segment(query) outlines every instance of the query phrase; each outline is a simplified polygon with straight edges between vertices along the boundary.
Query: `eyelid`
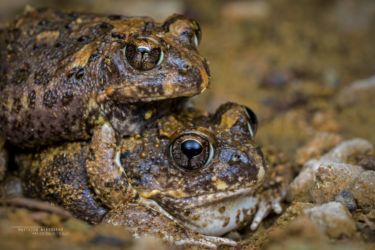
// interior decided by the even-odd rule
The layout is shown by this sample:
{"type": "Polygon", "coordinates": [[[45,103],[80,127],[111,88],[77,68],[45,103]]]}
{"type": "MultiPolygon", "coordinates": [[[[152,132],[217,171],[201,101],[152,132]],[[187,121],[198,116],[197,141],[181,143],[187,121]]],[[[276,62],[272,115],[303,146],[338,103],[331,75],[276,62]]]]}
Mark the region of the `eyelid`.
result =
{"type": "Polygon", "coordinates": [[[247,124],[248,129],[250,133],[252,140],[255,136],[257,131],[258,123],[258,119],[254,111],[251,109],[245,106],[241,106],[243,107],[243,110],[246,116],[248,121],[247,124]]]}
{"type": "Polygon", "coordinates": [[[215,137],[208,129],[199,127],[199,128],[192,130],[178,131],[180,132],[176,133],[177,137],[176,135],[173,140],[174,140],[179,137],[185,135],[189,135],[191,134],[200,136],[208,140],[210,144],[211,144],[215,145],[216,143],[215,137]]]}
{"type": "Polygon", "coordinates": [[[252,139],[255,137],[256,131],[255,132],[251,125],[249,121],[247,124],[247,125],[249,132],[251,136],[251,140],[252,139]]]}
{"type": "Polygon", "coordinates": [[[197,49],[199,45],[199,41],[196,34],[194,34],[193,37],[193,44],[197,49]]]}
{"type": "Polygon", "coordinates": [[[156,65],[159,65],[163,62],[164,58],[164,53],[162,49],[160,49],[160,53],[159,60],[158,60],[156,65]]]}

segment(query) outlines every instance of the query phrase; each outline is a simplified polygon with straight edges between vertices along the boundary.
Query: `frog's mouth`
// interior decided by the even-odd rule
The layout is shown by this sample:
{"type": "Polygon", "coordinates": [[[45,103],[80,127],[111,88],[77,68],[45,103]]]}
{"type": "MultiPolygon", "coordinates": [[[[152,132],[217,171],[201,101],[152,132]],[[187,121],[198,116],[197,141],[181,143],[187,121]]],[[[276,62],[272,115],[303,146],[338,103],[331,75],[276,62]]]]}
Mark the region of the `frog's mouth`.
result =
{"type": "Polygon", "coordinates": [[[257,199],[254,195],[254,188],[247,188],[234,191],[228,191],[192,197],[179,198],[167,196],[159,196],[155,201],[176,219],[189,228],[197,232],[207,235],[220,236],[230,231],[244,227],[251,219],[256,209],[257,199]]]}
{"type": "Polygon", "coordinates": [[[114,84],[104,89],[97,95],[96,100],[99,104],[108,100],[114,100],[120,103],[126,103],[149,102],[181,97],[189,97],[197,95],[205,91],[209,85],[209,75],[205,69],[194,68],[189,71],[191,77],[185,76],[172,76],[159,82],[155,82],[155,79],[151,78],[144,79],[143,81],[138,81],[114,84]]]}
{"type": "Polygon", "coordinates": [[[151,93],[149,92],[152,87],[146,86],[139,86],[135,85],[131,86],[113,87],[110,87],[106,89],[99,94],[96,99],[97,103],[102,103],[110,99],[118,101],[120,103],[152,102],[182,97],[189,97],[197,95],[205,91],[208,87],[208,83],[197,88],[193,88],[193,87],[182,90],[178,87],[171,84],[165,84],[164,89],[159,92],[151,93]],[[167,87],[171,85],[170,89],[167,87]]]}

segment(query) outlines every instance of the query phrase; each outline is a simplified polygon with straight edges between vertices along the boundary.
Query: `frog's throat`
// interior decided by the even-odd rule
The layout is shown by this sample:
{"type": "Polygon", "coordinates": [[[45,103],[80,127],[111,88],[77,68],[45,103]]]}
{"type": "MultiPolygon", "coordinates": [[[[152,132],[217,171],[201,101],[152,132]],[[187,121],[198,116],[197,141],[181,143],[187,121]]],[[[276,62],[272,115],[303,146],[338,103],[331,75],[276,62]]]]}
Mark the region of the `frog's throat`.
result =
{"type": "Polygon", "coordinates": [[[219,236],[223,235],[233,230],[242,228],[250,222],[253,216],[258,203],[257,197],[250,195],[240,195],[229,199],[221,200],[220,202],[205,204],[207,205],[192,208],[184,210],[189,213],[185,214],[177,215],[179,220],[187,227],[195,231],[206,235],[219,236]]]}
{"type": "MultiPolygon", "coordinates": [[[[163,201],[162,197],[160,201],[154,200],[151,202],[155,210],[155,205],[161,209],[162,209],[163,213],[176,220],[187,227],[197,232],[207,235],[220,236],[230,231],[242,227],[247,224],[250,220],[256,207],[258,200],[255,196],[255,192],[254,188],[245,188],[234,191],[228,191],[186,198],[178,198],[168,199],[163,201]]],[[[143,200],[151,201],[152,197],[143,200]]]]}

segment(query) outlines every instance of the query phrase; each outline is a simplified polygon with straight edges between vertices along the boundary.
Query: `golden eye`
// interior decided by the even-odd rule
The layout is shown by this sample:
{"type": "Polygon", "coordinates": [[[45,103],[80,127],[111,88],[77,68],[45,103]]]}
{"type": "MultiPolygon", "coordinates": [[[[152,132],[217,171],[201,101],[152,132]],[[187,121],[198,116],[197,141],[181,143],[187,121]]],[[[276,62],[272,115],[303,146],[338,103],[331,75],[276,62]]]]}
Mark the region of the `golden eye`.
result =
{"type": "Polygon", "coordinates": [[[184,134],[178,137],[171,143],[170,148],[170,157],[177,166],[187,170],[193,170],[201,168],[205,166],[212,160],[213,154],[213,147],[209,140],[202,135],[197,133],[192,132],[187,134],[184,134]]]}
{"type": "Polygon", "coordinates": [[[164,58],[164,54],[157,42],[151,39],[143,38],[137,39],[132,41],[126,45],[125,50],[125,55],[126,59],[131,66],[136,69],[143,71],[150,70],[159,65],[160,65],[164,58]]]}

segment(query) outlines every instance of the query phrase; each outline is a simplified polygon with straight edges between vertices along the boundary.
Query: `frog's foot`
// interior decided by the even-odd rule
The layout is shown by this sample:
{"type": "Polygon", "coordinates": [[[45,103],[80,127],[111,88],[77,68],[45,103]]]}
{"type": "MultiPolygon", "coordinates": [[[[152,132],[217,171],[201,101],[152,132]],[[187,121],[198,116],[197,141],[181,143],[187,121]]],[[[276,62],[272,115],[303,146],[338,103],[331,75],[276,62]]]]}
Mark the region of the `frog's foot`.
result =
{"type": "Polygon", "coordinates": [[[141,204],[130,203],[114,209],[107,213],[102,222],[119,226],[123,226],[132,233],[135,237],[152,236],[160,238],[170,244],[181,246],[194,246],[215,249],[219,246],[223,245],[230,246],[235,246],[238,244],[234,241],[229,239],[203,235],[186,228],[172,218],[151,208],[141,204]]]}
{"type": "Polygon", "coordinates": [[[258,209],[250,226],[250,229],[254,231],[254,230],[258,228],[259,224],[272,212],[276,213],[277,214],[281,214],[283,210],[282,205],[281,207],[281,202],[284,198],[282,196],[271,198],[274,196],[269,196],[266,198],[261,198],[258,202],[258,209]]]}
{"type": "Polygon", "coordinates": [[[195,246],[208,248],[213,249],[217,249],[219,245],[220,246],[230,246],[234,247],[238,244],[234,241],[226,238],[211,236],[201,235],[201,239],[186,239],[178,240],[174,241],[174,244],[178,246],[195,246]]]}
{"type": "Polygon", "coordinates": [[[269,158],[268,172],[262,187],[257,192],[257,210],[254,216],[250,226],[250,230],[255,230],[264,219],[272,212],[276,214],[281,214],[283,210],[281,204],[284,199],[285,199],[289,185],[293,177],[292,172],[291,166],[284,160],[283,156],[275,152],[269,151],[269,156],[274,156],[269,158]]]}

